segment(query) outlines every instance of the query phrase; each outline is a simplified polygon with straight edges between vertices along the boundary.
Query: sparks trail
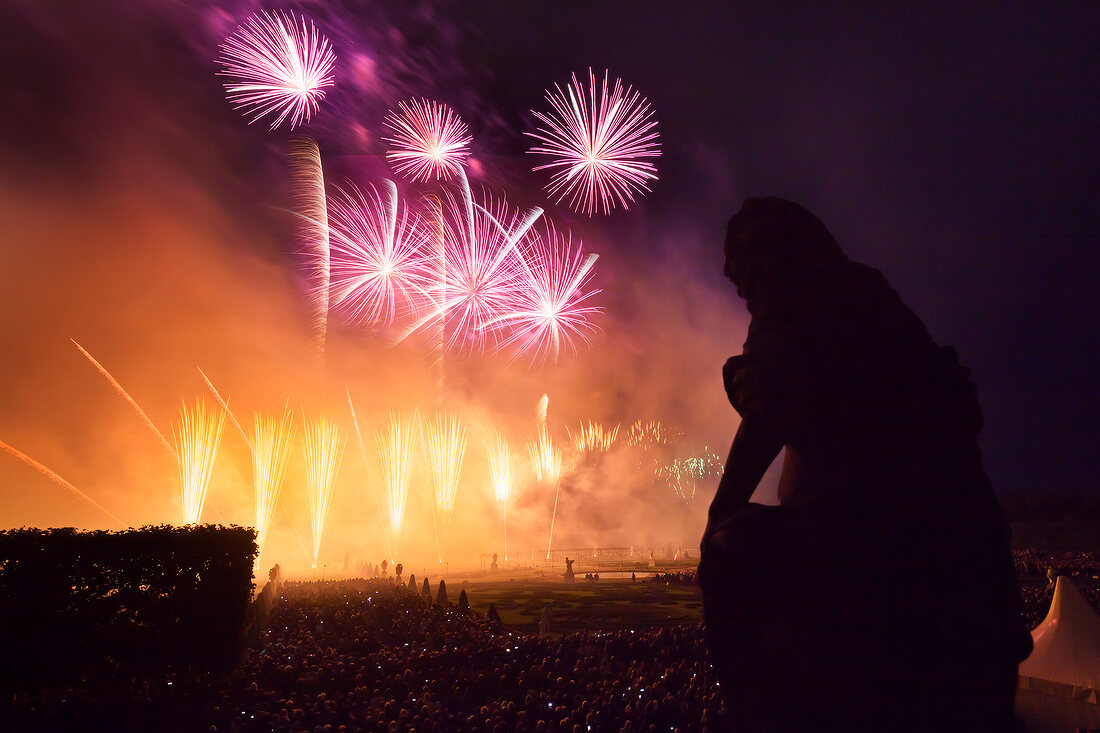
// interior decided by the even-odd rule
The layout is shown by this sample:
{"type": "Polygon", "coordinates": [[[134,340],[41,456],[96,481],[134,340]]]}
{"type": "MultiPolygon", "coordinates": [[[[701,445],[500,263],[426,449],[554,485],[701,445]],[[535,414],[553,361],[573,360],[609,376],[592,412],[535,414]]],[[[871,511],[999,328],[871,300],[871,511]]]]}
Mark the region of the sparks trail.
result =
{"type": "MultiPolygon", "coordinates": [[[[352,398],[350,394],[350,389],[345,386],[349,409],[351,416],[365,470],[369,473],[370,465],[352,398]]],[[[391,562],[395,561],[390,540],[390,534],[387,528],[383,508],[374,489],[367,492],[372,496],[379,517],[380,523],[387,548],[387,554],[391,562]]]]}
{"type": "Polygon", "coordinates": [[[353,185],[337,189],[332,201],[331,230],[332,255],[330,296],[333,306],[364,325],[379,329],[388,327],[398,318],[417,315],[430,307],[429,291],[436,280],[430,257],[425,254],[431,232],[425,221],[401,199],[393,181],[383,180],[380,186],[371,185],[364,190],[353,185]]]}
{"type": "Polygon", "coordinates": [[[123,528],[129,526],[111,512],[55,472],[34,459],[0,440],[0,447],[39,472],[82,500],[90,504],[109,516],[123,528]]]}
{"type": "Polygon", "coordinates": [[[426,99],[414,99],[399,103],[397,110],[390,110],[383,123],[393,132],[393,136],[382,138],[393,146],[385,155],[396,172],[415,182],[450,178],[460,172],[470,152],[468,146],[472,139],[464,122],[450,106],[426,99]]]}
{"type": "Polygon", "coordinates": [[[239,433],[251,450],[253,446],[252,442],[239,423],[229,408],[228,402],[222,398],[220,394],[211,381],[201,368],[196,367],[215,398],[223,410],[229,417],[231,421],[239,433]]]}
{"type": "Polygon", "coordinates": [[[257,564],[265,548],[268,534],[287,468],[294,431],[289,405],[285,405],[281,421],[255,414],[252,438],[249,442],[252,455],[253,479],[256,507],[256,522],[258,551],[257,564]]]}
{"type": "Polygon", "coordinates": [[[216,417],[206,409],[205,401],[200,398],[191,409],[186,403],[182,403],[178,428],[173,424],[173,433],[177,444],[178,464],[182,504],[182,524],[187,525],[199,524],[224,424],[225,412],[219,411],[216,417]]]}
{"type": "Polygon", "coordinates": [[[431,324],[438,325],[442,321],[447,333],[447,346],[458,351],[483,352],[486,346],[498,344],[502,331],[499,325],[487,325],[499,316],[511,311],[517,303],[517,289],[523,286],[522,274],[525,266],[519,244],[543,212],[538,207],[524,212],[511,207],[505,199],[484,196],[481,202],[475,202],[464,172],[460,170],[458,196],[447,188],[434,206],[439,213],[436,281],[428,291],[431,307],[427,313],[405,330],[400,340],[431,324]]]}
{"type": "Polygon", "coordinates": [[[606,70],[598,93],[595,74],[590,67],[587,94],[575,72],[563,90],[558,84],[544,94],[552,109],[550,113],[531,111],[540,123],[535,132],[523,133],[539,142],[529,153],[548,157],[550,162],[534,167],[533,171],[548,170],[553,173],[546,190],[559,203],[566,199],[572,210],[592,216],[600,207],[606,215],[618,204],[626,209],[636,196],[649,191],[647,181],[657,179],[655,166],[649,160],[660,156],[654,113],[647,100],[629,86],[624,91],[621,79],[616,78],[613,85],[608,85],[609,74],[606,70]]]}
{"type": "Polygon", "coordinates": [[[511,492],[512,480],[512,459],[509,447],[502,434],[497,431],[492,442],[487,445],[487,457],[489,465],[492,484],[497,501],[501,504],[504,515],[504,558],[507,562],[507,501],[511,492]]]}
{"type": "Polygon", "coordinates": [[[148,416],[136,402],[107,370],[78,343],[74,339],[70,339],[81,352],[108,381],[116,391],[120,395],[129,403],[141,419],[158,438],[169,453],[178,461],[179,457],[176,451],[161,432],[155,426],[148,416]]]}
{"type": "Polygon", "coordinates": [[[402,526],[408,493],[411,464],[416,435],[416,427],[419,420],[416,415],[411,419],[403,419],[391,411],[389,432],[376,434],[376,444],[381,462],[383,482],[387,493],[391,528],[395,536],[402,526]]]}
{"type": "Polygon", "coordinates": [[[603,311],[601,307],[589,304],[590,299],[600,293],[600,289],[584,290],[599,255],[593,254],[584,255],[579,241],[574,245],[569,234],[560,234],[547,219],[541,228],[528,238],[521,276],[522,286],[517,288],[511,309],[487,321],[485,327],[508,326],[508,335],[499,342],[497,351],[511,349],[513,359],[526,354],[534,362],[549,359],[556,363],[563,348],[575,351],[574,339],[587,340],[589,334],[599,330],[588,318],[603,311]]]}
{"type": "Polygon", "coordinates": [[[303,432],[313,547],[312,565],[316,569],[323,532],[329,509],[333,489],[346,441],[333,421],[323,417],[313,422],[305,421],[303,432]]]}
{"type": "Polygon", "coordinates": [[[304,252],[309,261],[313,283],[312,294],[314,350],[323,358],[327,336],[327,323],[331,300],[330,289],[331,265],[330,232],[323,168],[317,143],[311,138],[292,138],[289,157],[292,174],[292,186],[299,222],[299,238],[304,252]]]}
{"type": "Polygon", "coordinates": [[[251,16],[220,45],[222,70],[216,73],[230,80],[224,83],[228,100],[247,116],[252,115],[249,125],[265,115],[275,115],[269,129],[274,129],[289,118],[291,128],[308,121],[326,95],[325,89],[334,83],[333,70],[336,58],[328,39],[318,31],[312,20],[289,13],[262,11],[251,16]]]}

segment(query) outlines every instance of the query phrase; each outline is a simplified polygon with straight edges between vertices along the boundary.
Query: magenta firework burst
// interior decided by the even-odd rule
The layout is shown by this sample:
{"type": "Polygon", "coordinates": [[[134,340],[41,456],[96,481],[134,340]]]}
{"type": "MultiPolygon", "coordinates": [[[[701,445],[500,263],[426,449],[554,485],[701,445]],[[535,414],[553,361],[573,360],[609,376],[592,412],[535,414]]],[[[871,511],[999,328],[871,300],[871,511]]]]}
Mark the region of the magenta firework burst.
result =
{"type": "Polygon", "coordinates": [[[269,128],[274,129],[289,118],[291,129],[308,121],[325,95],[325,89],[334,83],[333,70],[336,58],[328,39],[318,31],[312,20],[289,13],[262,11],[251,16],[229,37],[220,45],[223,70],[217,73],[229,80],[224,84],[228,99],[247,116],[251,116],[250,124],[267,115],[274,116],[269,128]]]}
{"type": "Polygon", "coordinates": [[[430,303],[427,292],[436,282],[434,264],[427,255],[428,225],[400,199],[393,181],[383,180],[379,188],[371,184],[365,191],[353,185],[345,189],[338,188],[330,203],[331,280],[330,290],[334,306],[366,326],[387,327],[399,316],[414,316],[430,303]]]}
{"type": "Polygon", "coordinates": [[[394,134],[384,139],[392,145],[386,156],[396,172],[414,181],[443,180],[449,179],[459,171],[469,154],[468,146],[472,139],[465,124],[453,109],[444,104],[425,99],[399,103],[397,110],[391,110],[383,122],[394,134]]]}
{"type": "Polygon", "coordinates": [[[526,240],[523,259],[522,286],[515,290],[515,299],[507,312],[487,322],[487,326],[508,328],[507,336],[500,341],[500,349],[511,349],[515,358],[526,356],[534,362],[549,360],[556,362],[562,349],[575,350],[577,340],[587,341],[588,336],[600,330],[589,319],[603,310],[591,301],[601,290],[587,288],[598,254],[584,254],[580,241],[574,242],[568,232],[560,233],[547,218],[526,240]]]}
{"type": "Polygon", "coordinates": [[[483,196],[480,202],[474,200],[465,174],[460,168],[458,194],[447,188],[439,199],[427,201],[427,208],[434,211],[436,278],[428,293],[432,303],[431,310],[408,329],[406,334],[442,323],[447,347],[456,351],[483,352],[487,346],[499,343],[502,327],[497,324],[501,315],[511,312],[522,301],[517,291],[524,286],[524,265],[520,243],[542,213],[541,208],[523,212],[513,209],[502,197],[483,196]]]}
{"type": "Polygon", "coordinates": [[[564,89],[557,84],[545,93],[552,110],[548,113],[532,111],[540,123],[535,132],[524,133],[539,142],[527,152],[548,157],[549,161],[532,169],[552,171],[546,191],[559,203],[565,199],[572,210],[591,216],[600,208],[607,215],[617,204],[626,209],[636,196],[649,191],[648,180],[657,180],[657,171],[652,161],[661,154],[654,110],[643,96],[617,78],[609,85],[607,70],[598,89],[594,70],[589,69],[589,85],[585,90],[575,73],[564,89]]]}

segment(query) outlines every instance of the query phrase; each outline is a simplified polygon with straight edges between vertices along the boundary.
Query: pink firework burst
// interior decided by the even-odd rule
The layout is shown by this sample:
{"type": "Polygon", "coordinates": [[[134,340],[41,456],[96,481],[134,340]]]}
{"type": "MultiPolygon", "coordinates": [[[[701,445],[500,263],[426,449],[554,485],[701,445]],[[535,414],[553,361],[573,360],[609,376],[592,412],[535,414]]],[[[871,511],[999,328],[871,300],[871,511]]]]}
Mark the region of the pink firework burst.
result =
{"type": "Polygon", "coordinates": [[[447,345],[451,350],[479,352],[499,340],[501,327],[488,325],[512,310],[518,301],[517,291],[523,287],[524,264],[519,243],[542,213],[541,208],[523,212],[514,209],[502,198],[496,199],[486,196],[480,204],[474,200],[464,173],[460,169],[458,194],[449,189],[445,190],[441,198],[427,203],[436,224],[435,240],[436,280],[429,292],[434,308],[410,328],[408,333],[442,322],[447,345]]]}
{"type": "Polygon", "coordinates": [[[543,223],[527,240],[524,248],[522,286],[516,290],[515,301],[509,311],[488,322],[486,326],[507,327],[507,336],[500,341],[499,349],[512,349],[514,359],[524,354],[534,363],[549,359],[556,362],[563,348],[575,352],[577,340],[585,341],[599,330],[589,319],[603,310],[590,300],[601,291],[597,289],[586,289],[598,255],[583,253],[580,241],[574,242],[568,233],[559,233],[549,220],[544,219],[543,223]]]}
{"type": "Polygon", "coordinates": [[[333,305],[359,322],[376,327],[387,327],[398,317],[416,314],[429,305],[428,290],[436,283],[433,265],[426,253],[430,232],[427,223],[399,199],[396,185],[385,179],[378,188],[372,185],[365,191],[354,186],[337,190],[330,204],[331,277],[330,288],[333,305]]]}
{"type": "Polygon", "coordinates": [[[621,78],[609,86],[607,70],[598,91],[594,72],[589,68],[589,85],[586,93],[575,73],[563,90],[558,84],[545,95],[553,110],[548,114],[532,111],[541,124],[534,133],[524,133],[540,142],[527,152],[550,157],[550,161],[533,169],[553,171],[546,191],[559,203],[566,199],[572,210],[592,216],[600,207],[605,215],[618,204],[627,209],[636,196],[650,191],[646,181],[657,179],[656,168],[650,160],[660,156],[660,146],[654,113],[648,101],[630,86],[624,90],[621,78]]]}
{"type": "Polygon", "coordinates": [[[275,117],[269,128],[274,129],[289,118],[291,128],[308,121],[325,95],[325,89],[334,83],[333,70],[336,58],[328,39],[317,30],[312,20],[289,13],[262,11],[251,16],[229,37],[220,45],[223,70],[217,73],[230,79],[225,85],[228,99],[247,116],[251,116],[250,124],[269,114],[275,117]]]}
{"type": "Polygon", "coordinates": [[[472,139],[464,122],[449,106],[425,99],[399,103],[398,110],[389,112],[383,123],[393,131],[393,137],[383,138],[394,146],[387,152],[387,157],[396,172],[414,181],[446,180],[458,173],[469,154],[468,146],[472,139]]]}

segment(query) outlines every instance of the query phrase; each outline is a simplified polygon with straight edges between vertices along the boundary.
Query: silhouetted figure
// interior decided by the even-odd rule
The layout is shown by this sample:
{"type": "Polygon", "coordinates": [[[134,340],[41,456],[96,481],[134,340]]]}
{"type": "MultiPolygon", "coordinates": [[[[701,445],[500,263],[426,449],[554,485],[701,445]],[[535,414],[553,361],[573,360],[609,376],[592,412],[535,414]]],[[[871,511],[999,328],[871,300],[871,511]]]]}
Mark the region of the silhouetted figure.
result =
{"type": "Polygon", "coordinates": [[[487,619],[494,627],[498,629],[502,627],[502,620],[494,603],[490,602],[487,612],[487,619]]]}
{"type": "Polygon", "coordinates": [[[575,581],[574,572],[572,567],[575,560],[567,558],[565,559],[566,569],[563,574],[564,584],[573,584],[575,581]]]}
{"type": "Polygon", "coordinates": [[[446,588],[445,582],[442,578],[439,582],[435,603],[438,605],[445,605],[449,604],[448,594],[446,588]]]}
{"type": "Polygon", "coordinates": [[[738,727],[750,730],[1011,730],[1017,664],[1030,650],[1003,520],[979,456],[977,438],[981,417],[974,388],[952,349],[939,347],[878,271],[849,260],[823,224],[801,206],[779,198],[749,199],[728,224],[725,268],[752,316],[743,353],[728,360],[723,370],[726,392],[742,418],[709,513],[698,576],[704,595],[708,637],[728,709],[738,727]],[[786,448],[777,508],[748,503],[760,479],[782,447],[786,448]]]}
{"type": "Polygon", "coordinates": [[[490,568],[490,570],[495,572],[498,568],[498,553],[492,553],[492,558],[490,568]]]}

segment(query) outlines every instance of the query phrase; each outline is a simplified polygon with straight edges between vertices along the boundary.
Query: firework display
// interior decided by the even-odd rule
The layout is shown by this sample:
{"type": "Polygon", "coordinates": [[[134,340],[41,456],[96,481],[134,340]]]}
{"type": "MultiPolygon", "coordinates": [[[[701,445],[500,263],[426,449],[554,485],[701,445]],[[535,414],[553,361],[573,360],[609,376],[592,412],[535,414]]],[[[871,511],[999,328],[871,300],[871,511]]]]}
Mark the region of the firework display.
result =
{"type": "Polygon", "coordinates": [[[253,429],[249,441],[251,448],[256,515],[257,544],[259,552],[257,560],[263,555],[275,508],[283,483],[290,455],[290,451],[294,433],[289,406],[286,406],[280,420],[258,414],[254,416],[253,429]]]}
{"type": "Polygon", "coordinates": [[[592,420],[581,424],[575,433],[569,433],[571,439],[577,452],[583,454],[598,452],[607,452],[616,441],[619,429],[619,424],[610,429],[592,420]]]}
{"type": "Polygon", "coordinates": [[[166,449],[176,459],[178,454],[165,437],[156,427],[146,413],[113,376],[88,352],[78,343],[74,339],[69,339],[111,385],[118,394],[123,397],[134,410],[143,422],[155,435],[166,449]]]}
{"type": "Polygon", "coordinates": [[[178,424],[172,426],[175,439],[181,495],[182,513],[182,525],[196,524],[200,521],[214,462],[221,437],[225,416],[224,410],[208,411],[204,400],[200,399],[190,408],[185,402],[181,407],[178,424]]]}
{"type": "Polygon", "coordinates": [[[601,209],[605,215],[618,205],[626,209],[636,196],[649,191],[648,182],[657,178],[656,168],[651,161],[661,155],[655,116],[647,100],[630,86],[624,90],[621,78],[609,84],[609,72],[605,71],[599,89],[594,71],[589,69],[587,91],[575,73],[564,89],[556,84],[545,96],[552,109],[549,113],[531,111],[542,125],[525,134],[539,141],[528,153],[549,157],[549,162],[534,167],[534,171],[549,170],[552,174],[546,191],[559,202],[566,201],[573,210],[591,216],[601,209]]]}
{"type": "Polygon", "coordinates": [[[301,249],[309,264],[310,275],[312,283],[312,298],[314,350],[323,355],[327,337],[328,317],[331,298],[330,293],[331,262],[329,217],[323,169],[319,148],[315,140],[311,138],[296,138],[291,141],[289,158],[301,249]]]}
{"type": "Polygon", "coordinates": [[[307,123],[334,82],[333,70],[336,58],[328,39],[318,31],[312,20],[289,13],[262,11],[250,17],[220,45],[221,54],[219,61],[224,69],[218,73],[228,79],[224,84],[229,101],[251,119],[250,123],[269,115],[274,117],[270,125],[272,130],[288,120],[291,128],[307,123]]]}
{"type": "Polygon", "coordinates": [[[423,428],[427,459],[430,467],[435,500],[435,510],[445,526],[449,523],[453,514],[459,478],[466,448],[466,431],[456,415],[444,411],[425,421],[423,428]]]}
{"type": "Polygon", "coordinates": [[[588,318],[602,310],[589,302],[600,290],[584,290],[598,256],[594,254],[584,255],[579,242],[574,245],[569,236],[560,234],[548,220],[528,241],[530,256],[519,258],[524,266],[522,273],[523,286],[515,289],[515,300],[506,312],[486,321],[487,328],[507,324],[510,328],[508,334],[500,343],[500,350],[512,348],[515,356],[525,355],[533,360],[548,359],[556,363],[563,348],[575,350],[574,339],[584,340],[597,329],[588,318]]]}
{"type": "Polygon", "coordinates": [[[403,524],[408,495],[414,451],[417,435],[418,417],[404,418],[395,413],[391,413],[389,431],[375,435],[382,471],[382,476],[389,512],[390,529],[394,533],[399,532],[403,524]]]}
{"type": "Polygon", "coordinates": [[[511,492],[513,477],[513,462],[510,449],[503,435],[497,430],[493,439],[486,447],[492,486],[496,500],[501,504],[504,516],[504,559],[508,560],[507,545],[507,502],[511,492]]]}
{"type": "Polygon", "coordinates": [[[705,446],[700,453],[683,459],[675,459],[667,465],[658,467],[655,473],[655,479],[664,483],[672,490],[677,499],[687,504],[694,500],[699,484],[709,479],[717,479],[722,473],[722,463],[720,457],[705,446]]]}
{"type": "Polygon", "coordinates": [[[306,479],[313,545],[312,552],[313,568],[317,566],[321,542],[332,496],[333,489],[346,441],[334,422],[327,418],[322,417],[312,421],[306,421],[303,428],[303,442],[306,466],[306,479]]]}
{"type": "Polygon", "coordinates": [[[332,259],[331,295],[333,304],[359,322],[377,328],[388,326],[399,316],[417,314],[427,303],[427,293],[435,284],[432,260],[425,255],[430,228],[400,199],[393,181],[383,180],[379,186],[337,188],[332,203],[331,227],[332,259]]]}
{"type": "Polygon", "coordinates": [[[450,106],[426,99],[415,99],[399,103],[397,110],[391,111],[383,122],[393,135],[384,139],[393,146],[386,154],[395,171],[413,181],[448,179],[459,173],[469,154],[468,146],[472,139],[464,122],[450,106]]]}

